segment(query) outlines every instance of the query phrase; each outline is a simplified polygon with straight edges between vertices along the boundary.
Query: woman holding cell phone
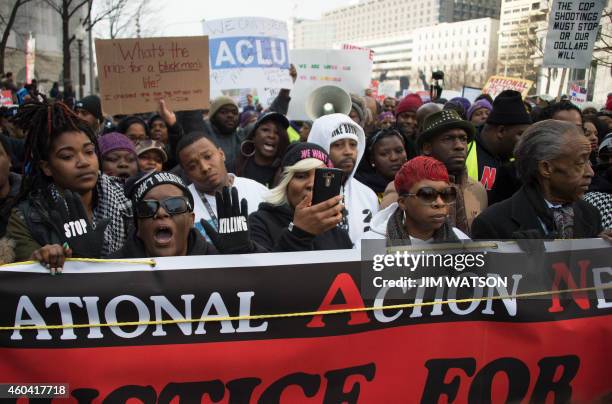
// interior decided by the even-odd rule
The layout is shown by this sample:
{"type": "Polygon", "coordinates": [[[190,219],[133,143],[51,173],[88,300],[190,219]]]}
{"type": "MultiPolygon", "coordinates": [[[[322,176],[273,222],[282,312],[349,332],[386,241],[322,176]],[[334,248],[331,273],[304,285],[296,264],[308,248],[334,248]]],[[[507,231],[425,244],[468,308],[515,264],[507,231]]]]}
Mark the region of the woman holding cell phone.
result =
{"type": "Polygon", "coordinates": [[[337,181],[338,187],[332,192],[327,193],[322,189],[315,190],[315,174],[318,169],[326,168],[322,174],[327,174],[320,183],[333,187],[336,182],[332,175],[336,172],[327,169],[334,167],[329,157],[323,148],[311,143],[294,143],[288,148],[281,165],[283,173],[280,183],[271,190],[257,211],[248,216],[252,240],[269,252],[344,249],[352,248],[352,243],[347,232],[338,226],[342,219],[343,205],[339,194],[341,181],[337,181]],[[322,201],[316,204],[317,198],[322,201]]]}

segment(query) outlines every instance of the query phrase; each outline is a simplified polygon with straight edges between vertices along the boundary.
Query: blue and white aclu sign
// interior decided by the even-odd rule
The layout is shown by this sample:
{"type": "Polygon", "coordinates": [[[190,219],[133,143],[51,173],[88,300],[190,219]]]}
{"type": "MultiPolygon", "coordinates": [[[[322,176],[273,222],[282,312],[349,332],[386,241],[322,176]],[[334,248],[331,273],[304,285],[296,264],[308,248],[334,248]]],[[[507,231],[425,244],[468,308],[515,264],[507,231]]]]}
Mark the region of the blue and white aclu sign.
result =
{"type": "Polygon", "coordinates": [[[210,60],[211,95],[221,90],[262,87],[271,88],[292,88],[293,84],[289,72],[288,30],[285,22],[265,18],[246,17],[204,21],[203,26],[204,34],[209,36],[210,60]]]}

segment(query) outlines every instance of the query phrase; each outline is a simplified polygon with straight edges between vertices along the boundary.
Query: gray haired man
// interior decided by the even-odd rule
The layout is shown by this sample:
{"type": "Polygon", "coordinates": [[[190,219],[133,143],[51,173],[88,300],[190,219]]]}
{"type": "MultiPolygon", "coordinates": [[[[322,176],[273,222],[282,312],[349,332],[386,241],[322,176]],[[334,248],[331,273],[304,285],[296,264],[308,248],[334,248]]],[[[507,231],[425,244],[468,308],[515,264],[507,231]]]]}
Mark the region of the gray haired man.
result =
{"type": "Polygon", "coordinates": [[[518,172],[524,185],[511,198],[491,206],[475,219],[472,226],[472,239],[481,239],[561,238],[565,239],[602,237],[612,241],[612,231],[602,232],[600,213],[591,205],[581,199],[588,188],[594,174],[589,161],[590,145],[583,133],[574,124],[556,120],[545,120],[532,125],[522,136],[516,146],[515,151],[518,172]]]}

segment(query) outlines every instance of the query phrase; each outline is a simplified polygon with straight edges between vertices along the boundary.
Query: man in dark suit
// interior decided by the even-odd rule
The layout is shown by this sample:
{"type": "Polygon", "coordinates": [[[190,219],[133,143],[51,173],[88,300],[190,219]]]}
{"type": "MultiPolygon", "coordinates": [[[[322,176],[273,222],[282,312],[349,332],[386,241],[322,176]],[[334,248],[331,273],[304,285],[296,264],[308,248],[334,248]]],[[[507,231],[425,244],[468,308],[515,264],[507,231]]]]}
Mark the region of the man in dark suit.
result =
{"type": "Polygon", "coordinates": [[[518,172],[524,185],[511,198],[489,207],[474,220],[472,227],[472,239],[490,239],[559,238],[565,239],[602,237],[612,241],[612,231],[602,232],[600,213],[592,206],[581,199],[588,188],[594,173],[589,162],[590,144],[575,124],[550,119],[534,124],[522,135],[515,149],[518,172]]]}

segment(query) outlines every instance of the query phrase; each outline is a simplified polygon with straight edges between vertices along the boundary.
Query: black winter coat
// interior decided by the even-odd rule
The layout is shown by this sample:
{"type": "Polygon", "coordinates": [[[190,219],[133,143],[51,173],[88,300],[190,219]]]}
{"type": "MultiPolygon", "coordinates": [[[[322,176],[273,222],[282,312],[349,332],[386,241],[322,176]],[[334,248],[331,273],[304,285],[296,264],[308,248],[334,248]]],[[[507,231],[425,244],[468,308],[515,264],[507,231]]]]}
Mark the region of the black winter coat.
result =
{"type": "MultiPolygon", "coordinates": [[[[547,238],[541,223],[534,208],[528,198],[524,187],[523,187],[510,198],[489,207],[474,219],[471,230],[471,239],[484,239],[494,240],[517,239],[515,232],[523,232],[534,231],[538,232],[542,239],[547,238]]],[[[574,238],[597,238],[602,230],[600,214],[597,209],[581,199],[573,203],[574,215],[574,238]]]]}
{"type": "Polygon", "coordinates": [[[346,249],[350,249],[353,245],[347,232],[337,227],[320,235],[316,236],[294,226],[292,231],[289,231],[288,226],[293,219],[293,210],[287,205],[278,206],[267,203],[262,203],[257,211],[252,213],[249,217],[249,225],[251,233],[251,239],[261,247],[270,252],[283,252],[300,251],[346,249]]]}

